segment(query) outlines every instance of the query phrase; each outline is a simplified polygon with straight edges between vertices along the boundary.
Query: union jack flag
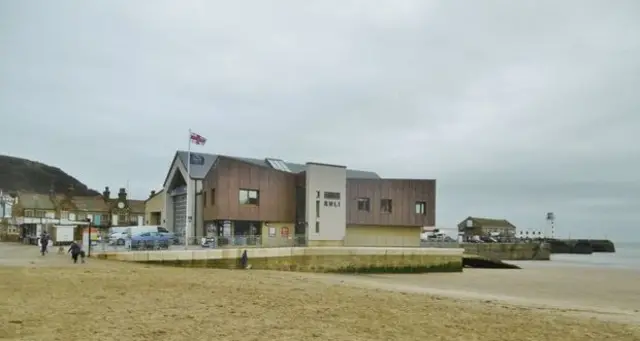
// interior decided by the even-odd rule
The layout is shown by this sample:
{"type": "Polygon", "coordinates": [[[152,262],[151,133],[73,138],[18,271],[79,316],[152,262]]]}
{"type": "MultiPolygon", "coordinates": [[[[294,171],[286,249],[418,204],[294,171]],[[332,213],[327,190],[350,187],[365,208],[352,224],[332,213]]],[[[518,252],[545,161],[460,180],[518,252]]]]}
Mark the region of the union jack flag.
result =
{"type": "Polygon", "coordinates": [[[205,145],[205,144],[207,140],[206,138],[196,133],[191,132],[190,135],[190,139],[191,143],[198,145],[205,145]]]}

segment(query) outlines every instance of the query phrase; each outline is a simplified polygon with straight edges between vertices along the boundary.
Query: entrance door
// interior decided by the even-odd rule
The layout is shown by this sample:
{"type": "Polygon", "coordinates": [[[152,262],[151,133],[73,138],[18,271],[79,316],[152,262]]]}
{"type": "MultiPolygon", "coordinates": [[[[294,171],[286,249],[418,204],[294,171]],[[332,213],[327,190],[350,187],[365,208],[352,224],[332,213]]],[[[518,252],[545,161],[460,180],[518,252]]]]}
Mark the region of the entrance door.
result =
{"type": "Polygon", "coordinates": [[[173,204],[173,220],[174,232],[179,238],[183,239],[187,223],[187,195],[186,194],[182,195],[172,196],[173,204]]]}

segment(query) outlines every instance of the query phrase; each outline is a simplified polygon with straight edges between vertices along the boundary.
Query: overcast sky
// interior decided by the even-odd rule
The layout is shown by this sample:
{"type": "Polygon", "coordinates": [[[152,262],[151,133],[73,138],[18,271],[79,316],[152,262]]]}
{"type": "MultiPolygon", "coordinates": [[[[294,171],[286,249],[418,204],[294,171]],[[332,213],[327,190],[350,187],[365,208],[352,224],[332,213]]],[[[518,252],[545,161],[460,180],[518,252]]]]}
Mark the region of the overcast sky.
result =
{"type": "Polygon", "coordinates": [[[295,162],[313,161],[344,164],[352,168],[377,171],[383,177],[438,178],[437,225],[450,228],[467,216],[506,218],[522,229],[544,229],[546,212],[555,211],[558,235],[577,237],[603,237],[640,240],[640,1],[428,1],[424,0],[220,1],[47,1],[0,1],[0,153],[37,160],[59,167],[95,189],[124,187],[127,181],[134,196],[143,199],[162,183],[176,149],[187,149],[189,127],[209,139],[198,151],[253,157],[276,157],[295,162]]]}

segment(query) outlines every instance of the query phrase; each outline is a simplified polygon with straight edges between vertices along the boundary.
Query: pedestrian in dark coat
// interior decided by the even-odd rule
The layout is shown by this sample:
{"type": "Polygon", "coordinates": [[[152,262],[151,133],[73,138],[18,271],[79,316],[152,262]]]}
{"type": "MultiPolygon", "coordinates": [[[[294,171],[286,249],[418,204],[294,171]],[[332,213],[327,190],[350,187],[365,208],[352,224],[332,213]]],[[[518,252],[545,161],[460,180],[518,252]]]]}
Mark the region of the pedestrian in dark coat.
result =
{"type": "Polygon", "coordinates": [[[47,252],[47,248],[49,241],[49,235],[45,232],[44,231],[41,235],[40,239],[41,253],[43,257],[47,252]]]}
{"type": "Polygon", "coordinates": [[[70,247],[67,253],[71,253],[72,261],[73,259],[74,264],[77,263],[79,256],[81,259],[81,263],[85,263],[85,252],[83,251],[81,246],[79,242],[75,241],[70,245],[70,247]]]}

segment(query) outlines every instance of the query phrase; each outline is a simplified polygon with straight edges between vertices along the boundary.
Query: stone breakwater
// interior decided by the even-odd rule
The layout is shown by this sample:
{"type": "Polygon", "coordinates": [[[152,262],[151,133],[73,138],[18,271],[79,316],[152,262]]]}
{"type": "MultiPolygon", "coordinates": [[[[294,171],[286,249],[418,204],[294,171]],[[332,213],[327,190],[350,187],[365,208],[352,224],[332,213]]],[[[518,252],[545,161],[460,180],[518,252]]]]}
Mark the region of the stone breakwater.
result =
{"type": "Polygon", "coordinates": [[[390,248],[368,247],[288,247],[286,248],[209,249],[205,250],[117,252],[97,254],[97,258],[112,260],[146,263],[171,266],[234,269],[243,267],[241,261],[243,252],[247,251],[248,263],[252,269],[311,272],[364,273],[417,273],[440,272],[462,272],[463,264],[462,259],[464,250],[460,248],[390,248]]]}
{"type": "Polygon", "coordinates": [[[587,239],[550,239],[546,241],[550,245],[551,253],[554,254],[589,254],[601,252],[606,253],[615,253],[615,246],[613,242],[609,240],[587,239]]]}

